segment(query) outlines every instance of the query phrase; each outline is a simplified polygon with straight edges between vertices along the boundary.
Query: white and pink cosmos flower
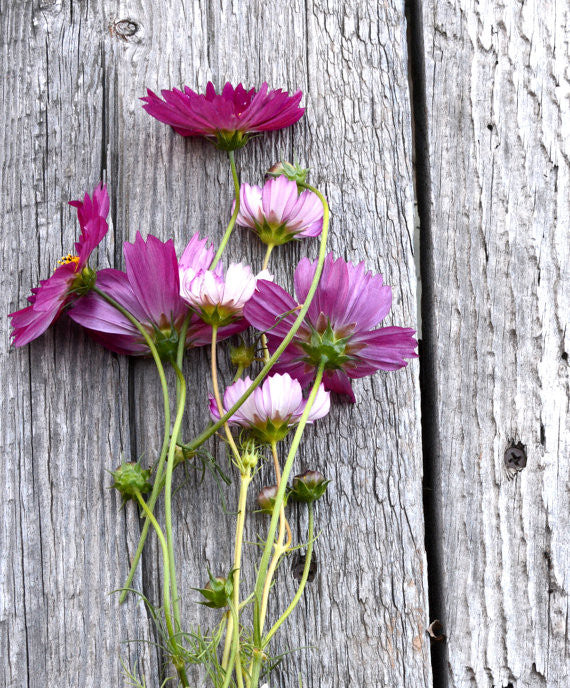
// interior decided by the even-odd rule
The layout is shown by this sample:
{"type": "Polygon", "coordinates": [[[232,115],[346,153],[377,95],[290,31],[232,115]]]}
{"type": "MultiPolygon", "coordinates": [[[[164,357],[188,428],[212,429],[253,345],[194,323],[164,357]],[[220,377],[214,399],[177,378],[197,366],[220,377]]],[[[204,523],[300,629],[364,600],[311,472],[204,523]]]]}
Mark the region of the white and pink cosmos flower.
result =
{"type": "Polygon", "coordinates": [[[261,271],[258,275],[254,274],[250,267],[241,263],[231,263],[224,276],[223,266],[219,263],[214,270],[195,266],[190,262],[180,265],[179,273],[180,277],[180,295],[198,314],[207,324],[218,326],[224,326],[242,317],[245,304],[252,298],[258,279],[272,281],[274,277],[266,270],[261,271]]]}
{"type": "MultiPolygon", "coordinates": [[[[260,441],[270,443],[283,439],[291,427],[298,423],[305,409],[307,401],[303,396],[301,384],[287,373],[271,375],[262,383],[230,418],[229,423],[246,428],[260,441]]],[[[307,423],[311,423],[327,415],[330,409],[330,394],[321,383],[309,414],[307,423]]],[[[247,377],[237,381],[225,390],[223,401],[224,413],[234,405],[252,384],[252,380],[247,377]]],[[[214,421],[219,420],[220,416],[215,399],[210,396],[210,414],[214,421]]]]}
{"type": "Polygon", "coordinates": [[[282,175],[267,181],[262,188],[243,183],[240,189],[240,207],[236,221],[238,225],[248,227],[257,233],[264,243],[275,246],[297,239],[319,236],[322,232],[323,214],[323,206],[316,193],[306,190],[299,194],[297,183],[282,175]]]}

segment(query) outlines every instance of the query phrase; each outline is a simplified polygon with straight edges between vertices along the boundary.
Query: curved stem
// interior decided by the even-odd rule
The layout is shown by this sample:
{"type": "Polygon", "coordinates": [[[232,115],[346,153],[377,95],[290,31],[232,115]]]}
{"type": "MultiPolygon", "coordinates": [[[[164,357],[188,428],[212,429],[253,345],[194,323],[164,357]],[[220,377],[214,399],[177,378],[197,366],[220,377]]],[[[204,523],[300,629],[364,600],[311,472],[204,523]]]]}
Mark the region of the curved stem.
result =
{"type": "Polygon", "coordinates": [[[240,186],[236,168],[234,151],[229,151],[228,154],[230,162],[234,184],[235,202],[235,207],[219,247],[210,266],[210,270],[214,269],[219,261],[228,242],[236,221],[240,206],[240,186]]]}
{"type": "MultiPolygon", "coordinates": [[[[223,416],[224,410],[219,390],[217,372],[217,356],[216,352],[217,334],[217,326],[213,325],[212,328],[211,351],[211,372],[214,396],[220,417],[223,416]]],[[[239,466],[241,462],[241,456],[230,430],[228,423],[226,422],[224,426],[227,441],[234,455],[235,460],[239,466]]]]}
{"type": "MultiPolygon", "coordinates": [[[[184,320],[180,331],[177,349],[176,362],[177,367],[182,371],[183,360],[185,349],[187,331],[188,329],[192,313],[189,311],[184,320]]],[[[176,386],[176,396],[177,404],[180,397],[180,383],[177,377],[176,386]]],[[[180,439],[180,432],[177,438],[176,437],[177,443],[180,439]]]]}
{"type": "Polygon", "coordinates": [[[329,209],[326,200],[320,191],[309,185],[305,184],[302,186],[317,194],[323,204],[323,224],[319,254],[316,270],[304,303],[300,309],[297,317],[286,336],[266,363],[251,385],[231,408],[215,423],[207,428],[191,442],[181,446],[188,451],[195,450],[214,434],[241,406],[265,378],[275,363],[292,340],[305,318],[317,289],[326,255],[326,246],[329,224],[329,209]]]}
{"type": "MultiPolygon", "coordinates": [[[[149,511],[152,513],[161,489],[161,479],[169,441],[170,429],[170,406],[167,382],[162,362],[155,345],[148,333],[139,321],[113,298],[95,286],[92,290],[116,309],[132,323],[142,335],[149,348],[158,371],[162,389],[164,409],[164,436],[154,481],[153,488],[148,504],[149,511]]],[[[145,520],[137,548],[122,592],[119,599],[120,604],[124,602],[132,581],[141,556],[150,525],[148,515],[145,520]]]]}
{"type": "MultiPolygon", "coordinates": [[[[237,652],[238,648],[238,644],[234,642],[231,647],[231,653],[227,667],[222,667],[226,669],[226,673],[224,681],[222,688],[228,688],[231,681],[232,674],[236,659],[237,652]]],[[[234,617],[236,616],[235,610],[231,609],[231,615],[230,619],[235,626],[236,624],[234,617]]],[[[229,620],[228,622],[228,629],[229,627],[229,620]]]]}
{"type": "Polygon", "coordinates": [[[173,612],[178,632],[181,626],[179,603],[176,578],[173,541],[172,520],[172,479],[176,446],[176,439],[179,434],[185,408],[186,392],[186,385],[184,377],[179,367],[173,361],[172,365],[177,376],[177,380],[180,386],[180,392],[177,406],[177,410],[169,446],[166,466],[165,485],[165,516],[166,536],[168,548],[169,564],[172,594],[173,598],[173,612]]]}
{"type": "Polygon", "coordinates": [[[278,629],[291,613],[298,603],[302,595],[309,576],[313,548],[314,528],[314,514],[313,503],[308,504],[309,513],[308,536],[307,548],[303,572],[299,587],[292,601],[285,611],[269,631],[263,642],[265,648],[278,629]]]}
{"type": "MultiPolygon", "coordinates": [[[[306,423],[317,394],[325,369],[324,359],[319,365],[313,385],[304,410],[296,430],[283,470],[281,482],[276,495],[272,517],[257,576],[255,588],[254,631],[254,642],[257,648],[261,650],[263,629],[261,622],[260,608],[267,575],[270,557],[280,512],[284,497],[287,483],[306,423]]],[[[251,688],[257,688],[262,661],[260,652],[255,654],[252,670],[251,688]]]]}
{"type": "Polygon", "coordinates": [[[167,542],[159,525],[142,496],[140,492],[136,491],[135,495],[141,507],[155,530],[162,549],[163,559],[163,571],[164,575],[163,594],[163,602],[165,619],[168,632],[171,640],[175,637],[175,633],[171,617],[170,581],[169,562],[167,542]]]}
{"type": "Polygon", "coordinates": [[[240,580],[241,558],[243,543],[243,536],[245,524],[247,494],[249,485],[251,481],[251,475],[248,468],[247,474],[241,474],[240,490],[236,528],[234,553],[233,594],[232,606],[234,610],[233,617],[233,636],[232,643],[236,648],[236,655],[235,659],[236,669],[236,675],[239,687],[243,685],[239,644],[240,629],[239,626],[239,617],[240,597],[239,592],[240,580]]]}

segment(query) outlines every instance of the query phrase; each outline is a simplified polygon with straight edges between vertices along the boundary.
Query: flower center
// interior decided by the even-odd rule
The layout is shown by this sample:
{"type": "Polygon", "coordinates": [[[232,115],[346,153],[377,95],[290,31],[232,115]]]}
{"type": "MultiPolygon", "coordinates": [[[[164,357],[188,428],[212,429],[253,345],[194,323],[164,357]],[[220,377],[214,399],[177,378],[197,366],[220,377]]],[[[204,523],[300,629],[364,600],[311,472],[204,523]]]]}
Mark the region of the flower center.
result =
{"type": "Polygon", "coordinates": [[[58,262],[58,266],[67,265],[65,264],[75,263],[77,266],[79,263],[79,256],[75,256],[71,254],[67,254],[57,261],[58,262]]]}

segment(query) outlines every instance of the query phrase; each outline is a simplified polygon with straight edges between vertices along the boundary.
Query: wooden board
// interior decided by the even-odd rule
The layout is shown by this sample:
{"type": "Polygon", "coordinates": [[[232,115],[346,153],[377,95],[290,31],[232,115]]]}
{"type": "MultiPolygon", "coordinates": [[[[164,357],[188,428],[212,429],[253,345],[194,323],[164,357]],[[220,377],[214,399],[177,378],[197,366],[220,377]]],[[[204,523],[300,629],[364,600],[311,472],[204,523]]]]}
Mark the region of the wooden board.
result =
{"type": "MultiPolygon", "coordinates": [[[[403,3],[241,2],[169,2],[12,3],[2,15],[2,48],[7,64],[1,149],[2,189],[8,224],[2,240],[3,282],[8,312],[22,306],[31,286],[47,276],[77,235],[74,214],[65,204],[105,177],[110,188],[112,230],[99,254],[99,267],[122,266],[121,243],[139,231],[174,238],[179,251],[196,230],[220,240],[231,204],[231,181],[225,157],[203,142],[184,140],[145,114],[138,100],[145,90],[187,85],[201,90],[210,77],[219,87],[226,79],[303,90],[307,115],[297,127],[250,143],[238,157],[243,180],[259,184],[265,169],[282,156],[297,157],[313,169],[311,180],[327,193],[333,214],[331,247],[339,254],[382,272],[394,289],[393,324],[411,324],[416,320],[411,135],[403,3]]],[[[121,455],[153,461],[163,428],[154,366],[145,361],[130,362],[100,350],[65,319],[41,339],[20,351],[9,350],[8,329],[4,327],[2,439],[4,443],[2,547],[2,626],[3,686],[124,686],[120,656],[154,687],[159,685],[160,654],[151,643],[121,644],[125,640],[157,638],[143,606],[133,599],[123,608],[109,592],[123,582],[141,523],[130,506],[121,512],[105,471],[119,463],[121,455]]],[[[287,658],[271,685],[293,685],[301,673],[304,686],[430,686],[422,501],[418,363],[394,375],[381,374],[356,384],[357,406],[337,405],[328,419],[309,431],[297,467],[319,467],[333,482],[326,500],[318,507],[318,574],[273,652],[305,647],[287,658]]],[[[204,583],[207,565],[216,572],[230,568],[233,517],[220,511],[214,482],[191,471],[176,494],[177,561],[184,614],[188,621],[210,626],[214,614],[195,605],[192,587],[204,583]]],[[[191,402],[183,432],[189,438],[206,424],[207,355],[198,350],[186,366],[191,402]]],[[[135,585],[158,604],[159,561],[152,541],[135,585]]],[[[278,252],[271,268],[286,287],[302,249],[315,256],[317,246],[307,244],[278,252]]],[[[252,236],[239,230],[232,240],[229,257],[260,265],[262,252],[252,236]]],[[[289,561],[278,572],[288,600],[293,592],[289,561]]],[[[260,517],[253,517],[247,538],[266,526],[260,517]]],[[[251,580],[255,548],[249,547],[245,578],[251,580]]],[[[302,514],[295,535],[302,541],[306,522],[302,514]]],[[[226,493],[230,511],[236,495],[232,487],[226,493]]]]}
{"type": "Polygon", "coordinates": [[[486,688],[493,686],[562,688],[569,685],[568,598],[570,567],[569,529],[568,354],[570,197],[569,164],[568,4],[561,2],[473,2],[461,0],[423,2],[431,191],[431,250],[434,318],[433,341],[437,410],[435,479],[441,558],[442,619],[448,640],[449,686],[486,688]],[[522,471],[507,470],[503,455],[512,442],[526,446],[527,464],[522,471]]]}

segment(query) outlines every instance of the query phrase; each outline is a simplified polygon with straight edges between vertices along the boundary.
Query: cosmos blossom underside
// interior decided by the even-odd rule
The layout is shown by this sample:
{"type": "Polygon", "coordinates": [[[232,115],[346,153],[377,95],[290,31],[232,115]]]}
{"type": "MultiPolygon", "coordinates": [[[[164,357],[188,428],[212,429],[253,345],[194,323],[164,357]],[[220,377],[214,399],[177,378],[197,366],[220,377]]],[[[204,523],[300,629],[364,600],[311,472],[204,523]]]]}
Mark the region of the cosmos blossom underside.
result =
{"type": "MultiPolygon", "coordinates": [[[[417,357],[413,328],[385,327],[372,329],[384,319],[390,310],[392,298],[391,288],[383,284],[382,276],[367,272],[363,262],[355,266],[329,254],[326,258],[321,279],[304,322],[276,365],[276,371],[289,373],[305,386],[312,380],[321,361],[325,363],[324,388],[350,396],[355,401],[349,378],[359,378],[381,370],[396,370],[408,364],[406,359],[417,357]]],[[[245,318],[257,329],[268,332],[269,351],[274,351],[285,336],[295,320],[295,311],[299,304],[282,288],[270,282],[260,281],[255,293],[244,309],[245,318]]],[[[298,302],[304,303],[318,262],[302,258],[295,272],[295,290],[298,302]]]]}

